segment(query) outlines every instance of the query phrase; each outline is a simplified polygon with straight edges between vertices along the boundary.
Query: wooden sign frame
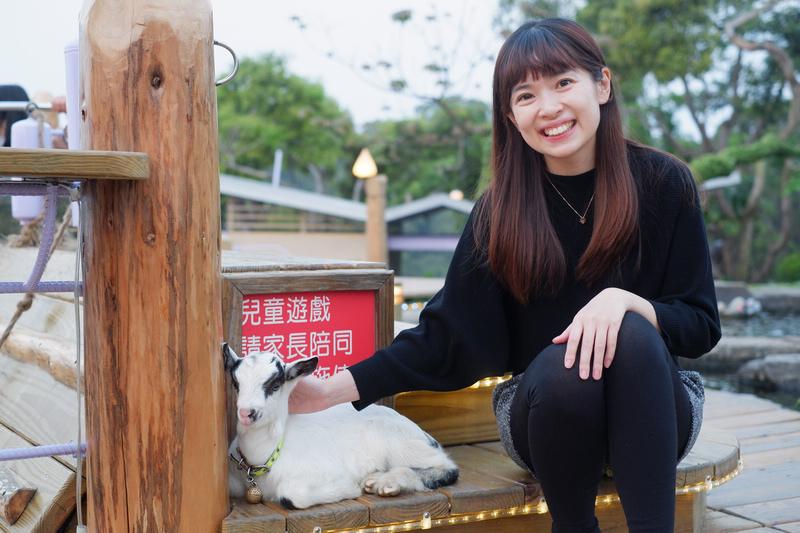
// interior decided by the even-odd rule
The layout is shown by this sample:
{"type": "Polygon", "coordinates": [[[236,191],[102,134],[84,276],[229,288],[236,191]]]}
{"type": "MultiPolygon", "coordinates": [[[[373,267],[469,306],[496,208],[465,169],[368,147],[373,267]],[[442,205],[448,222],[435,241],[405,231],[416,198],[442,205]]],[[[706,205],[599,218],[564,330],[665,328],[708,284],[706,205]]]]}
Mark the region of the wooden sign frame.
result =
{"type": "MultiPolygon", "coordinates": [[[[322,263],[298,264],[293,262],[289,265],[268,264],[262,269],[257,268],[243,272],[226,269],[223,262],[222,312],[223,318],[223,337],[238,355],[242,353],[243,298],[248,295],[332,291],[373,291],[375,300],[375,351],[387,346],[394,338],[394,271],[385,269],[383,263],[322,263]]],[[[231,415],[235,406],[235,398],[228,386],[228,433],[231,438],[235,435],[235,416],[231,415]]],[[[390,399],[384,399],[381,403],[391,403],[390,399]]]]}
{"type": "Polygon", "coordinates": [[[380,269],[340,269],[342,270],[304,271],[280,271],[237,273],[223,274],[223,309],[224,325],[223,336],[236,353],[241,353],[241,344],[243,301],[244,295],[347,290],[370,291],[374,292],[376,316],[375,327],[375,350],[383,348],[392,341],[394,329],[394,277],[392,271],[380,269]]]}

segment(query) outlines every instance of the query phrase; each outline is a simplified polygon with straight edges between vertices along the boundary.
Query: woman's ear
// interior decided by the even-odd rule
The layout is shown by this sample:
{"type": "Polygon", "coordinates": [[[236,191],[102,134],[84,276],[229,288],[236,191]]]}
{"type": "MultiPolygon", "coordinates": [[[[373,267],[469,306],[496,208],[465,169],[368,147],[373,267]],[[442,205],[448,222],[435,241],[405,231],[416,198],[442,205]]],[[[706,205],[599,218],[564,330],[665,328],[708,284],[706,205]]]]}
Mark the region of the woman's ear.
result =
{"type": "Polygon", "coordinates": [[[597,83],[598,91],[598,99],[600,106],[608,102],[610,98],[611,92],[611,75],[610,71],[607,67],[603,67],[601,71],[602,79],[597,83]]]}
{"type": "Polygon", "coordinates": [[[513,112],[510,112],[507,116],[511,123],[519,130],[519,127],[515,119],[513,112]]]}

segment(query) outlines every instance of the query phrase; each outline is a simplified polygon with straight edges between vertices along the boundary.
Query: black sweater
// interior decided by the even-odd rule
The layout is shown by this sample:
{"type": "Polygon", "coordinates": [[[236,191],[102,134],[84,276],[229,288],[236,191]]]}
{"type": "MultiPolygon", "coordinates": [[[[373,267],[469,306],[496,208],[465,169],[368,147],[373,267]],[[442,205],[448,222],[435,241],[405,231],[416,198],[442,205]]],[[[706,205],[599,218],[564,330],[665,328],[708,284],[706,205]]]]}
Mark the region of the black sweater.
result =
{"type": "MultiPolygon", "coordinates": [[[[639,190],[640,202],[640,237],[627,259],[620,279],[587,287],[571,274],[592,235],[592,205],[584,225],[579,224],[579,218],[549,184],[545,187],[550,215],[566,255],[569,270],[564,285],[557,297],[533,299],[528,305],[522,305],[503,287],[476,253],[471,215],[457,246],[442,289],[433,297],[421,313],[419,326],[400,333],[391,345],[350,368],[360,395],[356,408],[362,408],[382,397],[413,390],[455,391],[486,377],[523,372],[533,358],[567,327],[576,313],[605,287],[615,286],[634,293],[650,301],[654,307],[665,343],[674,356],[696,358],[712,349],[721,336],[716,298],[706,234],[696,190],[688,172],[678,167],[679,163],[663,154],[633,147],[629,156],[639,190]]],[[[553,183],[569,202],[582,214],[594,190],[595,170],[579,176],[549,176],[553,183]]]]}

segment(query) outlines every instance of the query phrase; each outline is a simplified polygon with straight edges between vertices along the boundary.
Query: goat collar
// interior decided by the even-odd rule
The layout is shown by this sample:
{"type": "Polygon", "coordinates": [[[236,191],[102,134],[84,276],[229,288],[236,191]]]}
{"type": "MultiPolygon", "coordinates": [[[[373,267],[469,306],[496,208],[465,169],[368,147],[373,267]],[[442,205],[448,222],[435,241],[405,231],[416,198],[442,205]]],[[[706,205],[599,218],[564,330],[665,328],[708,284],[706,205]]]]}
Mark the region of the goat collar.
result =
{"type": "Polygon", "coordinates": [[[251,465],[247,462],[238,445],[236,450],[240,457],[240,459],[236,458],[232,452],[229,456],[231,461],[237,464],[240,470],[246,470],[248,476],[256,476],[269,473],[269,472],[278,458],[284,441],[284,437],[283,435],[267,462],[263,465],[251,465]]]}

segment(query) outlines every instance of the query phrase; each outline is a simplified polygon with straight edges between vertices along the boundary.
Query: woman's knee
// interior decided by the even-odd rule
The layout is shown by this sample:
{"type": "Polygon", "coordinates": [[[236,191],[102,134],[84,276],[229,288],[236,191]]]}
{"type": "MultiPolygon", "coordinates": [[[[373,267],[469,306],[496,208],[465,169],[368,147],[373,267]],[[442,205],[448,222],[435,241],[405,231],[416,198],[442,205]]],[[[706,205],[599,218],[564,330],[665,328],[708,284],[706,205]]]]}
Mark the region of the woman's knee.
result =
{"type": "Polygon", "coordinates": [[[582,404],[587,395],[591,397],[602,393],[594,384],[580,378],[575,364],[570,370],[564,366],[565,350],[565,344],[552,345],[540,352],[528,366],[518,388],[517,394],[523,394],[528,407],[549,404],[569,409],[573,406],[582,404]]]}
{"type": "Polygon", "coordinates": [[[538,354],[531,362],[528,366],[520,383],[520,387],[524,390],[530,391],[539,390],[552,387],[557,389],[559,382],[567,378],[568,374],[564,365],[564,358],[565,352],[564,345],[550,345],[538,354]]]}
{"type": "Polygon", "coordinates": [[[663,342],[657,329],[643,316],[637,313],[628,311],[624,316],[619,331],[619,338],[635,343],[652,343],[663,342]]]}
{"type": "Polygon", "coordinates": [[[614,362],[652,364],[654,359],[664,361],[670,356],[663,339],[657,329],[646,319],[637,313],[627,312],[620,327],[618,334],[614,362]]]}

